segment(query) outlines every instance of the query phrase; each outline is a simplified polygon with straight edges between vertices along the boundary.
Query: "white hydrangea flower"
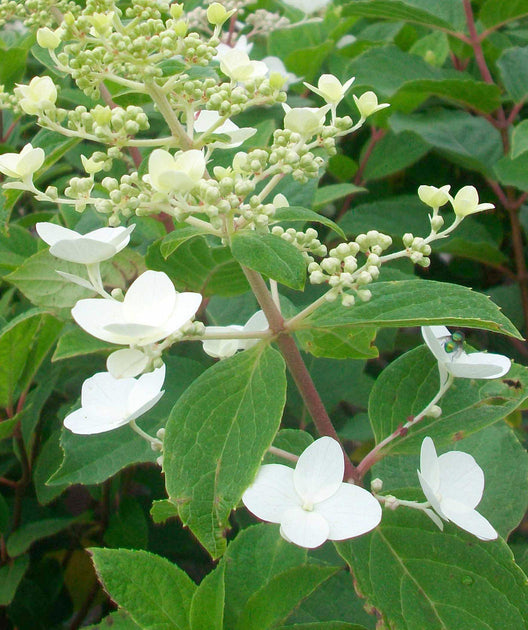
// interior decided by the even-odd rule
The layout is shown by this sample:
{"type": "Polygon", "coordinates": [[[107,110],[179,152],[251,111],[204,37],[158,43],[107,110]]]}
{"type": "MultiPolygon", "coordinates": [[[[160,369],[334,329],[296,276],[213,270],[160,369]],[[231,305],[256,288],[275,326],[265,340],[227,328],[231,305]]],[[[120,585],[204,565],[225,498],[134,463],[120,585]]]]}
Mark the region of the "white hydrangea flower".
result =
{"type": "Polygon", "coordinates": [[[330,2],[330,0],[283,0],[284,3],[301,11],[307,14],[311,14],[320,10],[327,6],[330,2]]]}
{"type": "Polygon", "coordinates": [[[353,95],[354,100],[359,111],[361,118],[365,119],[380,110],[390,106],[388,103],[383,103],[379,104],[377,96],[373,91],[367,91],[359,97],[353,95]]]}
{"type": "MultiPolygon", "coordinates": [[[[202,342],[204,352],[214,358],[223,359],[232,356],[239,350],[246,350],[252,347],[258,343],[259,339],[207,339],[202,342]]],[[[259,332],[267,330],[269,326],[267,318],[261,309],[251,316],[244,326],[237,325],[221,326],[208,326],[205,330],[213,334],[219,333],[243,331],[244,332],[259,332]]]]}
{"type": "Polygon", "coordinates": [[[263,77],[267,74],[268,70],[267,66],[263,62],[250,60],[248,54],[239,49],[234,48],[223,53],[220,59],[220,67],[223,73],[227,75],[232,81],[246,82],[252,80],[263,77]]]}
{"type": "Polygon", "coordinates": [[[444,326],[426,326],[421,329],[424,340],[430,350],[438,361],[441,381],[445,382],[449,374],[455,377],[462,378],[493,379],[505,375],[511,367],[511,360],[503,355],[481,352],[467,354],[461,345],[453,342],[451,332],[444,326]]]}
{"type": "Polygon", "coordinates": [[[250,43],[245,35],[240,35],[237,39],[234,46],[227,45],[229,44],[220,43],[217,48],[217,52],[215,58],[221,60],[224,54],[232,50],[237,50],[246,53],[248,56],[253,47],[253,43],[250,43]]]}
{"type": "Polygon", "coordinates": [[[108,342],[120,345],[133,345],[142,346],[159,341],[176,332],[194,316],[200,305],[202,298],[200,294],[189,292],[177,293],[171,280],[165,273],[148,270],[139,276],[132,284],[126,293],[123,302],[112,299],[91,298],[78,301],[72,310],[72,316],[79,326],[93,336],[108,342]]]}
{"type": "Polygon", "coordinates": [[[41,239],[50,245],[50,254],[60,259],[76,263],[88,265],[101,262],[109,259],[128,245],[131,233],[136,225],[126,227],[106,227],[97,229],[83,235],[73,230],[48,222],[38,222],[36,226],[36,230],[41,239]]]}
{"type": "Polygon", "coordinates": [[[152,408],[159,400],[164,393],[161,389],[165,378],[165,365],[151,372],[143,375],[137,379],[133,378],[116,379],[108,372],[98,373],[83,382],[81,397],[81,408],[69,414],[64,421],[65,427],[77,434],[88,435],[101,433],[116,429],[131,422],[152,408]]]}
{"type": "Polygon", "coordinates": [[[127,348],[114,351],[107,359],[106,366],[109,373],[116,379],[129,378],[135,377],[142,373],[146,369],[150,362],[149,357],[140,350],[136,348],[127,348]]]}
{"type": "Polygon", "coordinates": [[[452,206],[457,217],[462,218],[475,213],[494,208],[494,204],[488,203],[483,203],[479,204],[479,199],[478,192],[474,186],[466,186],[459,190],[452,201],[452,206]]]}
{"type": "Polygon", "coordinates": [[[200,180],[204,174],[206,166],[205,156],[202,151],[194,149],[177,153],[173,157],[168,151],[161,149],[155,149],[149,156],[147,180],[155,190],[164,193],[188,193],[200,180]]]}
{"type": "Polygon", "coordinates": [[[57,90],[55,85],[48,75],[43,77],[35,77],[30,81],[29,85],[24,85],[18,84],[14,91],[15,95],[19,98],[19,104],[23,111],[30,115],[37,115],[46,110],[54,107],[57,97],[57,90]]]}
{"type": "Polygon", "coordinates": [[[336,106],[344,97],[347,91],[355,80],[355,77],[352,77],[343,84],[333,75],[329,74],[322,74],[318,81],[318,86],[315,87],[304,81],[304,85],[322,98],[329,104],[336,106]]]}
{"type": "Polygon", "coordinates": [[[286,540],[302,547],[313,548],[320,546],[327,540],[342,540],[358,536],[368,532],[378,525],[381,519],[382,511],[378,502],[371,493],[360,487],[343,482],[344,468],[343,452],[338,442],[329,437],[322,437],[310,445],[300,456],[295,469],[279,464],[264,465],[260,469],[254,482],[243,494],[242,500],[247,509],[262,520],[281,524],[280,533],[286,540]]]}
{"type": "MultiPolygon", "coordinates": [[[[32,179],[35,172],[40,169],[44,162],[45,158],[45,154],[43,148],[35,148],[29,143],[23,147],[20,153],[5,153],[0,156],[0,172],[9,177],[16,179],[22,180],[24,187],[32,188],[32,179]]],[[[4,188],[19,188],[20,184],[15,183],[2,184],[4,188]]]]}
{"type": "Polygon", "coordinates": [[[300,134],[305,138],[310,138],[321,131],[325,121],[326,115],[331,106],[327,105],[321,108],[311,108],[307,107],[297,108],[292,108],[283,102],[283,107],[286,113],[284,119],[284,128],[300,134]]]}
{"type": "MultiPolygon", "coordinates": [[[[257,129],[249,127],[247,128],[240,128],[228,118],[219,126],[214,129],[213,133],[222,134],[229,136],[229,142],[216,141],[212,143],[208,143],[208,147],[224,148],[222,149],[235,148],[241,145],[256,133],[257,129]]],[[[199,133],[205,132],[218,123],[221,117],[217,111],[211,110],[201,110],[196,117],[194,124],[194,130],[199,133]]]]}
{"type": "Polygon", "coordinates": [[[427,185],[421,185],[418,189],[418,195],[421,201],[432,208],[437,209],[445,204],[452,199],[449,193],[450,185],[445,185],[439,188],[427,185]]]}
{"type": "MultiPolygon", "coordinates": [[[[443,454],[438,457],[433,441],[429,436],[422,441],[420,460],[420,468],[417,472],[421,486],[426,497],[434,510],[443,520],[452,522],[462,529],[485,541],[494,540],[499,536],[488,520],[475,510],[482,498],[484,487],[484,473],[472,456],[466,453],[457,451],[450,451],[443,454]]],[[[442,522],[434,520],[442,530],[442,522]]]]}

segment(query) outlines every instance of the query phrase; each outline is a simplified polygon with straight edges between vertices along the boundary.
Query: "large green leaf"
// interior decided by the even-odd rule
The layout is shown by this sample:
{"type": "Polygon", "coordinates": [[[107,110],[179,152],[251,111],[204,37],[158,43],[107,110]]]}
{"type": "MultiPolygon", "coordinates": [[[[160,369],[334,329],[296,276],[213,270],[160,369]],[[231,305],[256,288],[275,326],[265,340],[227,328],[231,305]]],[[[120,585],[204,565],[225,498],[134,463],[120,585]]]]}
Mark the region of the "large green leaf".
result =
{"type": "Polygon", "coordinates": [[[277,210],[270,224],[281,222],[295,222],[299,221],[304,223],[313,222],[320,223],[333,230],[344,239],[345,235],[339,226],[332,220],[311,210],[300,207],[285,207],[277,210]]]}
{"type": "Polygon", "coordinates": [[[509,22],[523,17],[528,16],[528,0],[487,0],[482,6],[478,17],[484,26],[497,28],[509,22]]]}
{"type": "Polygon", "coordinates": [[[448,326],[461,326],[486,329],[521,338],[520,334],[511,323],[487,297],[462,286],[424,280],[405,280],[390,282],[382,282],[372,285],[372,298],[369,302],[357,304],[351,307],[343,307],[339,301],[324,304],[299,325],[304,329],[323,329],[331,333],[333,328],[341,328],[347,326],[358,328],[374,328],[412,326],[442,324],[448,326]]]}
{"type": "Polygon", "coordinates": [[[347,15],[360,16],[375,19],[384,19],[408,22],[425,25],[433,28],[452,29],[451,24],[444,19],[440,18],[435,11],[430,12],[417,7],[413,7],[411,3],[405,2],[398,0],[377,0],[374,3],[369,0],[356,0],[345,6],[343,13],[347,15]]]}
{"type": "Polygon", "coordinates": [[[528,151],[528,120],[524,120],[514,127],[512,136],[512,140],[511,157],[514,159],[524,153],[528,151]]]}
{"type": "MultiPolygon", "coordinates": [[[[443,412],[440,418],[425,418],[408,432],[406,436],[395,439],[383,450],[387,453],[415,453],[419,451],[421,442],[426,435],[432,437],[438,445],[450,444],[500,420],[517,408],[528,396],[528,368],[514,364],[507,376],[500,379],[457,379],[439,403],[443,412]]],[[[425,407],[438,391],[439,381],[437,361],[425,346],[421,346],[402,356],[387,367],[378,378],[372,390],[369,402],[370,419],[377,443],[390,434],[410,417],[417,415],[425,407]]]]}
{"type": "Polygon", "coordinates": [[[160,250],[163,257],[166,258],[173,254],[182,244],[189,240],[198,236],[203,236],[205,233],[203,229],[198,228],[191,226],[186,226],[174,230],[164,237],[160,245],[160,250]]]}
{"type": "Polygon", "coordinates": [[[447,523],[442,533],[425,515],[409,509],[401,508],[395,512],[385,511],[381,525],[370,534],[335,545],[339,553],[351,567],[360,590],[367,601],[381,613],[386,624],[393,630],[492,630],[519,630],[528,624],[528,583],[525,575],[514,563],[512,553],[503,541],[483,542],[447,523]]]}
{"type": "MultiPolygon", "coordinates": [[[[430,149],[430,145],[422,140],[416,133],[404,131],[398,134],[389,131],[380,141],[376,143],[367,162],[363,174],[365,181],[381,179],[398,172],[412,165],[426,154],[430,149]]],[[[355,211],[344,216],[346,217],[355,215],[355,211]]]]}
{"type": "Polygon", "coordinates": [[[233,256],[239,263],[291,288],[302,290],[306,277],[306,262],[300,250],[280,237],[272,234],[259,234],[252,232],[238,234],[233,237],[231,245],[233,256]]]}
{"type": "Polygon", "coordinates": [[[189,527],[214,558],[224,553],[226,543],[223,530],[228,526],[228,517],[255,476],[261,460],[270,445],[279,427],[285,400],[286,384],[283,359],[276,350],[259,343],[254,348],[217,363],[196,380],[174,406],[167,425],[164,443],[164,470],[169,498],[177,505],[183,523],[189,527]]]}
{"type": "MultiPolygon", "coordinates": [[[[149,444],[128,427],[124,426],[116,430],[95,435],[76,435],[64,428],[60,442],[64,453],[64,459],[60,467],[48,481],[50,486],[81,483],[86,485],[100,483],[110,477],[123,468],[133,463],[156,461],[157,454],[151,449],[149,444]]],[[[169,357],[165,360],[167,367],[167,374],[164,386],[165,394],[153,409],[138,420],[139,425],[153,435],[165,424],[175,400],[196,379],[203,369],[201,365],[189,359],[178,357],[169,357]]]]}
{"type": "Polygon", "coordinates": [[[498,180],[500,184],[507,186],[513,186],[524,191],[528,191],[528,153],[523,153],[514,159],[507,156],[498,161],[494,169],[494,179],[498,180]]]}
{"type": "Polygon", "coordinates": [[[225,566],[223,563],[206,576],[199,585],[194,594],[191,604],[190,615],[191,625],[191,630],[223,630],[224,627],[223,623],[225,590],[225,566]]]}
{"type": "Polygon", "coordinates": [[[466,112],[456,110],[430,109],[424,112],[408,115],[397,113],[391,116],[390,125],[395,132],[411,131],[417,134],[426,142],[457,164],[469,169],[478,171],[489,176],[494,165],[503,155],[503,151],[500,133],[488,121],[481,117],[475,117],[466,112]]]}
{"type": "Polygon", "coordinates": [[[12,533],[7,540],[7,552],[12,558],[20,555],[27,551],[32,544],[38,540],[55,535],[70,525],[74,519],[70,518],[51,518],[44,519],[27,524],[21,527],[12,533]]]}
{"type": "Polygon", "coordinates": [[[96,570],[105,588],[113,600],[128,612],[132,619],[144,630],[190,630],[189,617],[191,602],[196,587],[187,574],[166,559],[145,551],[116,549],[92,548],[91,552],[96,570]]]}
{"type": "Polygon", "coordinates": [[[248,291],[249,286],[240,266],[234,259],[228,247],[211,247],[205,238],[196,237],[186,241],[179,246],[177,256],[172,256],[165,260],[160,251],[160,247],[163,241],[157,241],[148,248],[146,262],[150,269],[163,271],[169,275],[178,290],[188,290],[197,291],[206,296],[215,295],[230,297],[248,291]]]}
{"type": "Polygon", "coordinates": [[[23,555],[12,560],[0,568],[0,606],[6,606],[11,603],[15,595],[17,589],[29,565],[29,555],[23,555]]]}
{"type": "Polygon", "coordinates": [[[319,622],[296,624],[286,626],[282,626],[277,630],[366,630],[366,627],[346,622],[336,621],[326,621],[324,622],[319,622]]]}
{"type": "Polygon", "coordinates": [[[528,93],[528,48],[524,47],[517,47],[513,48],[508,48],[497,61],[497,66],[500,72],[503,84],[513,101],[518,102],[523,101],[528,93]]]}
{"type": "MultiPolygon", "coordinates": [[[[478,506],[478,511],[486,517],[504,539],[517,527],[525,514],[528,502],[528,455],[512,431],[505,423],[499,422],[438,450],[439,453],[453,450],[466,452],[472,455],[485,473],[485,488],[483,497],[478,506]]],[[[373,467],[372,476],[383,479],[383,491],[400,496],[399,488],[416,488],[421,493],[417,472],[419,465],[419,454],[386,457],[373,467]]]]}
{"type": "Polygon", "coordinates": [[[374,344],[376,333],[376,328],[359,328],[348,324],[331,326],[319,326],[317,322],[311,321],[309,330],[297,330],[297,337],[303,350],[317,357],[323,357],[337,359],[366,359],[378,357],[378,351],[374,344]]]}

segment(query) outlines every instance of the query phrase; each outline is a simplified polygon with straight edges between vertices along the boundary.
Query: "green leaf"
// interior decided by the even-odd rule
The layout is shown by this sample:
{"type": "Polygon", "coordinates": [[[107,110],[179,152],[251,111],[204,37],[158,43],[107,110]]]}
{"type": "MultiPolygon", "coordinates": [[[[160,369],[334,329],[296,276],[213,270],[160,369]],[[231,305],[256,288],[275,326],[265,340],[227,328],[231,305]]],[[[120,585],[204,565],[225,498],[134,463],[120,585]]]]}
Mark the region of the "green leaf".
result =
{"type": "Polygon", "coordinates": [[[178,255],[165,260],[160,251],[161,241],[157,241],[150,246],[147,251],[146,262],[150,269],[166,272],[171,278],[179,291],[188,290],[200,292],[205,296],[218,295],[228,297],[234,296],[248,291],[249,285],[239,265],[234,259],[228,247],[211,247],[204,238],[197,237],[187,241],[178,247],[178,255]]]}
{"type": "MultiPolygon", "coordinates": [[[[404,131],[398,134],[389,131],[380,141],[376,143],[372,152],[367,162],[363,175],[365,181],[370,181],[384,178],[400,171],[412,165],[426,154],[430,149],[430,145],[422,140],[416,133],[404,131]]],[[[356,209],[352,213],[347,213],[344,217],[354,216],[356,209]]]]}
{"type": "Polygon", "coordinates": [[[3,84],[6,89],[12,89],[17,82],[22,79],[26,66],[26,61],[28,50],[24,48],[13,47],[2,52],[2,64],[0,64],[0,84],[3,84]]]}
{"type": "Polygon", "coordinates": [[[479,13],[479,19],[484,26],[497,28],[511,21],[524,17],[528,15],[528,0],[487,0],[483,5],[479,13]]]}
{"type": "Polygon", "coordinates": [[[225,621],[225,628],[236,628],[245,607],[250,598],[259,592],[269,581],[293,568],[304,565],[307,560],[307,550],[288,543],[280,536],[278,527],[262,523],[242,530],[229,545],[222,561],[226,566],[225,578],[226,598],[225,621]]]}
{"type": "Polygon", "coordinates": [[[178,516],[178,511],[177,506],[172,503],[168,500],[157,500],[153,502],[150,512],[152,519],[154,523],[159,524],[163,523],[170,518],[174,518],[178,516]]]}
{"type": "Polygon", "coordinates": [[[366,630],[366,627],[360,625],[337,621],[328,621],[322,622],[295,624],[286,626],[282,626],[277,630],[366,630]]]}
{"type": "Polygon", "coordinates": [[[306,262],[302,254],[295,246],[278,236],[271,234],[248,233],[239,234],[234,236],[231,244],[233,256],[240,264],[259,272],[291,288],[300,290],[304,287],[306,276],[306,262]]]}
{"type": "Polygon", "coordinates": [[[390,282],[382,282],[372,285],[372,298],[369,302],[357,304],[352,307],[343,307],[339,301],[324,304],[299,325],[305,330],[313,327],[327,329],[330,334],[333,327],[353,326],[357,328],[374,328],[431,325],[442,325],[485,329],[509,335],[516,338],[521,338],[520,334],[511,323],[487,297],[462,286],[424,280],[405,280],[390,282]]]}
{"type": "Polygon", "coordinates": [[[514,159],[518,157],[522,154],[528,151],[528,120],[524,120],[514,127],[512,136],[512,140],[511,157],[514,159]]]}
{"type": "Polygon", "coordinates": [[[0,423],[0,441],[11,437],[16,427],[20,420],[20,415],[18,414],[12,418],[4,420],[0,423]]]}
{"type": "MultiPolygon", "coordinates": [[[[57,270],[78,276],[86,277],[86,266],[61,260],[50,255],[48,250],[43,250],[30,257],[14,272],[4,277],[7,281],[15,285],[33,304],[55,312],[69,319],[69,310],[79,299],[93,297],[94,293],[67,280],[59,275],[57,270]]],[[[144,270],[142,257],[131,249],[125,249],[117,254],[110,260],[101,265],[102,276],[107,289],[119,287],[125,291],[130,281],[144,270]]]]}
{"type": "Polygon", "coordinates": [[[0,568],[0,606],[6,606],[10,604],[14,597],[17,589],[29,565],[29,556],[27,555],[16,558],[0,568]]]}
{"type": "MultiPolygon", "coordinates": [[[[9,233],[0,232],[0,275],[4,275],[13,271],[24,262],[26,258],[36,252],[37,248],[37,241],[27,230],[16,224],[12,224],[9,228],[9,233]]],[[[10,192],[17,192],[15,191],[5,191],[5,193],[10,192]]]]}
{"type": "Polygon", "coordinates": [[[192,598],[196,588],[194,584],[184,572],[166,559],[144,551],[96,548],[92,548],[91,552],[97,573],[109,595],[116,603],[127,611],[133,620],[144,630],[189,630],[189,613],[192,598]]]}
{"type": "Polygon", "coordinates": [[[345,240],[345,235],[341,228],[332,220],[311,210],[299,207],[286,207],[284,208],[280,208],[276,211],[272,221],[269,223],[273,224],[281,222],[295,221],[308,222],[314,222],[322,224],[333,230],[345,240]]]}
{"type": "MultiPolygon", "coordinates": [[[[500,420],[513,411],[528,397],[528,368],[514,364],[508,374],[500,379],[457,379],[441,400],[442,415],[438,418],[426,418],[409,430],[407,435],[396,439],[384,449],[384,453],[418,453],[423,438],[428,435],[434,439],[438,446],[452,443],[500,420]]],[[[369,414],[377,443],[387,436],[410,417],[419,413],[435,395],[439,387],[438,364],[427,347],[421,346],[400,357],[386,368],[377,379],[369,399],[369,414]]]]}
{"type": "Polygon", "coordinates": [[[356,0],[346,5],[343,11],[343,16],[359,16],[374,19],[387,19],[393,21],[401,21],[425,25],[433,28],[437,27],[447,29],[453,28],[449,23],[443,19],[439,18],[435,12],[429,12],[417,7],[413,7],[411,3],[408,3],[397,0],[377,0],[374,3],[369,0],[356,0]]]}
{"type": "Polygon", "coordinates": [[[436,31],[421,38],[414,43],[409,50],[410,53],[419,55],[428,63],[437,67],[443,66],[450,52],[448,36],[442,31],[436,31]]]}
{"type": "MultiPolygon", "coordinates": [[[[112,431],[95,435],[76,435],[64,428],[61,437],[61,445],[64,452],[64,459],[61,466],[48,481],[50,486],[80,483],[86,485],[100,483],[130,464],[155,461],[157,454],[151,449],[149,444],[128,427],[128,425],[112,431]]],[[[164,426],[174,402],[181,394],[198,376],[203,370],[202,366],[196,362],[182,357],[167,357],[165,361],[167,368],[167,374],[164,386],[165,394],[152,410],[138,420],[139,425],[153,436],[159,428],[164,426]]]]}
{"type": "MultiPolygon", "coordinates": [[[[489,520],[502,537],[506,538],[517,527],[525,514],[528,502],[528,455],[512,431],[505,423],[500,422],[483,429],[469,436],[438,449],[439,453],[453,450],[465,452],[472,455],[484,472],[486,482],[483,497],[476,509],[489,520]]],[[[399,488],[417,488],[419,497],[422,493],[416,471],[419,467],[419,454],[412,456],[404,455],[385,458],[373,467],[372,476],[383,479],[383,491],[400,495],[399,488]]]]}
{"type": "Polygon", "coordinates": [[[351,568],[357,580],[358,588],[367,599],[369,605],[381,612],[385,624],[395,630],[423,629],[434,630],[518,630],[528,624],[528,585],[526,577],[514,563],[512,553],[503,541],[483,542],[447,523],[442,533],[426,516],[414,510],[401,508],[394,512],[385,510],[382,523],[370,534],[336,545],[337,550],[351,568]]]}
{"type": "Polygon", "coordinates": [[[111,630],[143,630],[122,610],[118,610],[103,618],[98,624],[87,626],[83,630],[107,630],[111,627],[111,630]]]}
{"type": "Polygon", "coordinates": [[[257,592],[252,595],[247,602],[236,626],[236,630],[265,630],[284,620],[300,602],[308,596],[321,584],[341,570],[341,567],[329,567],[307,564],[289,569],[271,579],[257,592]]]}
{"type": "Polygon", "coordinates": [[[528,48],[524,47],[516,47],[506,49],[497,61],[497,66],[500,72],[502,81],[509,95],[515,103],[519,103],[524,100],[528,93],[528,48]]]}
{"type": "Polygon", "coordinates": [[[476,117],[462,111],[454,110],[430,109],[425,112],[408,115],[398,113],[391,115],[390,124],[394,132],[411,131],[417,134],[425,141],[455,163],[471,170],[475,170],[489,176],[495,163],[501,158],[503,151],[499,132],[488,121],[481,117],[476,117]]]}
{"type": "Polygon", "coordinates": [[[528,191],[528,153],[524,153],[514,159],[506,156],[497,163],[494,169],[494,179],[498,180],[501,185],[512,186],[524,191],[528,191]]]}
{"type": "Polygon", "coordinates": [[[71,518],[52,518],[48,519],[44,519],[30,523],[21,527],[12,533],[7,540],[7,552],[12,558],[21,555],[27,551],[34,542],[54,535],[66,528],[75,520],[71,518]]]}
{"type": "Polygon", "coordinates": [[[93,337],[80,328],[76,326],[65,331],[60,337],[58,341],[57,346],[51,358],[52,362],[95,353],[104,350],[114,350],[116,346],[100,340],[93,337]]]}
{"type": "Polygon", "coordinates": [[[360,328],[346,324],[332,326],[320,325],[315,321],[311,321],[309,330],[298,330],[296,335],[303,350],[317,357],[323,357],[337,359],[366,359],[378,357],[378,352],[374,344],[376,333],[376,328],[360,328]]]}
{"type": "Polygon", "coordinates": [[[318,188],[315,194],[313,204],[315,209],[321,209],[333,202],[349,195],[361,192],[367,192],[365,188],[349,183],[339,183],[337,184],[333,184],[318,188]]]}
{"type": "Polygon", "coordinates": [[[191,622],[190,626],[192,630],[223,630],[224,599],[225,597],[225,565],[223,564],[216,568],[204,578],[195,591],[191,604],[190,616],[191,622]]]}
{"type": "Polygon", "coordinates": [[[279,426],[285,401],[286,385],[283,359],[277,351],[261,343],[251,349],[215,364],[196,380],[174,406],[167,425],[164,441],[164,468],[168,497],[178,506],[180,517],[214,558],[220,556],[226,548],[223,531],[228,525],[228,517],[255,476],[263,456],[271,444],[279,426]]]}
{"type": "Polygon", "coordinates": [[[115,548],[138,549],[148,548],[148,524],[142,508],[138,500],[133,497],[125,496],[120,500],[118,510],[112,512],[110,516],[108,526],[104,534],[104,541],[105,545],[115,548]]]}
{"type": "Polygon", "coordinates": [[[162,256],[166,259],[178,249],[185,242],[197,236],[202,236],[205,234],[204,230],[191,226],[188,226],[176,229],[164,237],[160,245],[160,249],[162,256]]]}
{"type": "Polygon", "coordinates": [[[43,445],[37,459],[33,474],[33,481],[38,502],[42,505],[46,505],[52,501],[64,491],[69,484],[48,486],[46,482],[60,467],[64,457],[63,451],[60,446],[60,430],[56,430],[43,445]]]}

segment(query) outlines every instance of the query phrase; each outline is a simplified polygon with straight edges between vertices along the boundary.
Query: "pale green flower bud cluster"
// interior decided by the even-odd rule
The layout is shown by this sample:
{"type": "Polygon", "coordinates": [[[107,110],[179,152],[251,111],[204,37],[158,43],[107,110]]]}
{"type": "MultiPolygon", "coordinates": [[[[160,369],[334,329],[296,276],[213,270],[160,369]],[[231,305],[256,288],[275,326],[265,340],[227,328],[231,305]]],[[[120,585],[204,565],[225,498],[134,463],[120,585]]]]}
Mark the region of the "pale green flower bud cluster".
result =
{"type": "Polygon", "coordinates": [[[87,202],[90,198],[90,194],[94,184],[93,178],[84,178],[74,177],[70,179],[69,184],[65,190],[65,195],[69,198],[76,200],[74,207],[77,212],[83,212],[87,206],[87,202]]]}
{"type": "Polygon", "coordinates": [[[101,183],[102,187],[107,191],[108,198],[95,199],[95,207],[98,212],[111,215],[108,220],[113,227],[120,225],[120,216],[127,218],[135,214],[140,215],[149,213],[138,210],[142,203],[146,205],[150,201],[151,195],[142,192],[141,184],[137,172],[134,172],[129,175],[123,175],[120,180],[110,177],[105,177],[101,183]]]}
{"type": "Polygon", "coordinates": [[[282,130],[276,130],[273,135],[273,142],[270,153],[269,159],[269,163],[276,168],[276,172],[287,173],[291,173],[293,178],[301,183],[305,183],[311,178],[315,178],[319,176],[319,169],[324,163],[324,159],[320,156],[315,156],[308,148],[300,134],[294,131],[287,129],[282,130]]]}
{"type": "Polygon", "coordinates": [[[107,106],[98,105],[90,111],[82,105],[67,113],[67,128],[81,133],[93,135],[100,142],[119,145],[125,143],[128,137],[149,129],[149,120],[141,107],[135,106],[129,106],[125,108],[117,107],[112,109],[107,106]]]}
{"type": "Polygon", "coordinates": [[[56,24],[56,20],[51,9],[52,7],[62,13],[71,12],[75,15],[79,14],[80,8],[73,0],[0,0],[0,27],[8,22],[15,20],[21,20],[27,27],[36,26],[46,26],[51,27],[56,24]]]}
{"type": "Polygon", "coordinates": [[[429,267],[430,263],[431,246],[426,241],[424,238],[414,236],[410,233],[405,233],[402,240],[408,256],[413,263],[423,267],[429,267]]]}
{"type": "Polygon", "coordinates": [[[257,9],[250,14],[245,18],[245,22],[253,27],[253,30],[257,33],[264,35],[268,35],[276,30],[284,28],[290,24],[290,20],[287,18],[277,13],[273,13],[264,9],[257,9]]]}
{"type": "Polygon", "coordinates": [[[366,234],[359,234],[354,242],[342,243],[329,251],[329,255],[319,263],[312,261],[308,267],[309,277],[311,284],[321,284],[326,283],[332,288],[325,296],[326,301],[333,301],[340,295],[343,306],[352,306],[357,298],[362,301],[369,301],[372,295],[367,285],[378,279],[382,262],[381,255],[392,243],[392,238],[375,230],[371,230],[366,234]],[[364,263],[360,268],[357,256],[361,252],[367,257],[364,263]],[[344,292],[353,290],[354,294],[344,292]]]}
{"type": "Polygon", "coordinates": [[[297,247],[303,254],[308,264],[314,263],[314,258],[310,254],[322,257],[326,256],[327,252],[327,247],[318,240],[318,233],[314,228],[309,228],[304,231],[298,231],[293,228],[284,229],[283,227],[277,225],[272,227],[271,233],[281,238],[297,247]]]}

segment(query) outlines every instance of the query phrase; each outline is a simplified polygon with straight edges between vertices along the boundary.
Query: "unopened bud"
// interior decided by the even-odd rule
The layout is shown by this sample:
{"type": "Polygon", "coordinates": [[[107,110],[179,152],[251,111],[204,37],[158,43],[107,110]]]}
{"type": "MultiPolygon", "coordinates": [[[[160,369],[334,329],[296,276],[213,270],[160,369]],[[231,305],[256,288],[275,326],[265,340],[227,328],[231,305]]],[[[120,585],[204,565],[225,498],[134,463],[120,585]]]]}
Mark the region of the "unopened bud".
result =
{"type": "Polygon", "coordinates": [[[49,49],[53,49],[57,48],[61,41],[59,37],[56,32],[47,27],[43,27],[38,30],[36,36],[37,42],[40,47],[49,49]]]}
{"type": "Polygon", "coordinates": [[[429,410],[427,413],[427,416],[435,418],[439,418],[440,417],[442,413],[442,409],[438,406],[437,405],[433,405],[429,410]]]}
{"type": "Polygon", "coordinates": [[[382,490],[383,486],[383,481],[379,478],[375,478],[375,479],[371,481],[371,491],[374,493],[378,493],[382,490]]]}

